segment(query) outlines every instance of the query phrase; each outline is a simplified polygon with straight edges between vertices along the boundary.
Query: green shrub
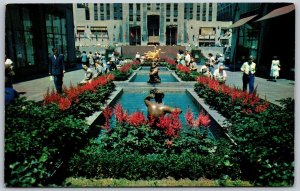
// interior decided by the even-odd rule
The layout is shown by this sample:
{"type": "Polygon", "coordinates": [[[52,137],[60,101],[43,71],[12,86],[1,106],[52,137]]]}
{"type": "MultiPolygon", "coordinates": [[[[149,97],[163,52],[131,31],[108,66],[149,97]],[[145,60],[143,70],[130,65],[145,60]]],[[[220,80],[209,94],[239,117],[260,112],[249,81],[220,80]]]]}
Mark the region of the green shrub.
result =
{"type": "Polygon", "coordinates": [[[81,145],[82,138],[87,134],[88,127],[83,120],[74,118],[72,115],[64,117],[60,117],[60,112],[56,105],[53,104],[46,107],[39,105],[32,101],[27,101],[23,98],[18,100],[13,104],[7,106],[5,110],[6,117],[5,118],[5,181],[8,186],[35,186],[47,184],[51,175],[55,170],[54,166],[58,164],[64,156],[73,151],[81,145]]]}
{"type": "Polygon", "coordinates": [[[91,141],[90,145],[83,149],[71,159],[68,167],[69,176],[92,178],[125,178],[130,180],[147,179],[161,179],[170,176],[176,179],[185,178],[195,179],[204,178],[219,178],[225,175],[228,175],[233,178],[238,178],[240,175],[239,165],[234,165],[234,160],[229,158],[231,151],[229,142],[220,140],[212,140],[207,137],[207,130],[201,131],[198,129],[187,129],[181,132],[179,136],[170,140],[163,132],[147,125],[141,126],[137,128],[126,124],[119,124],[108,132],[103,131],[97,140],[91,141]]]}
{"type": "MultiPolygon", "coordinates": [[[[254,101],[256,105],[248,103],[247,97],[240,99],[235,99],[221,91],[216,91],[203,84],[197,83],[195,86],[195,90],[199,96],[205,99],[205,102],[228,118],[232,125],[227,128],[228,133],[232,136],[237,145],[235,149],[235,155],[230,156],[233,158],[239,158],[238,162],[241,166],[242,174],[242,178],[251,181],[258,186],[289,186],[293,185],[294,179],[294,101],[290,98],[281,101],[282,107],[272,104],[270,104],[263,100],[254,101]],[[260,105],[263,109],[259,110],[260,105]]],[[[238,90],[235,90],[238,96],[238,90]]]]}

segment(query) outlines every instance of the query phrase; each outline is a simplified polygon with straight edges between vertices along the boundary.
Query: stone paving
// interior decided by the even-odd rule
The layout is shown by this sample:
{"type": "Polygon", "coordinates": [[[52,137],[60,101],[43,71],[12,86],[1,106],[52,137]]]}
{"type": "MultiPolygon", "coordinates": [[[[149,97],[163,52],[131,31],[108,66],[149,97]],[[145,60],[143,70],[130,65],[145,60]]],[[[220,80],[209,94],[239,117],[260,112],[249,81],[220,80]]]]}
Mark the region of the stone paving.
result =
{"type": "MultiPolygon", "coordinates": [[[[267,79],[256,77],[255,80],[255,86],[258,85],[257,92],[261,98],[265,98],[272,103],[279,104],[277,100],[290,97],[294,99],[294,93],[295,81],[288,80],[284,79],[278,79],[277,82],[269,81],[267,79]]],[[[51,90],[55,87],[53,81],[50,81],[49,77],[44,77],[33,80],[16,83],[14,84],[14,88],[19,92],[24,92],[23,96],[30,100],[41,101],[47,90],[47,89],[51,90]]],[[[169,88],[184,87],[189,88],[193,87],[195,82],[163,82],[159,84],[155,85],[151,85],[144,82],[134,82],[135,86],[140,87],[156,87],[169,88]]],[[[75,85],[81,81],[84,77],[84,71],[78,65],[78,69],[65,73],[64,83],[68,88],[71,84],[75,85]]],[[[234,72],[226,70],[228,77],[226,84],[237,87],[242,88],[242,72],[234,72]]],[[[133,82],[116,82],[116,85],[121,87],[124,86],[128,86],[128,84],[133,82]]]]}

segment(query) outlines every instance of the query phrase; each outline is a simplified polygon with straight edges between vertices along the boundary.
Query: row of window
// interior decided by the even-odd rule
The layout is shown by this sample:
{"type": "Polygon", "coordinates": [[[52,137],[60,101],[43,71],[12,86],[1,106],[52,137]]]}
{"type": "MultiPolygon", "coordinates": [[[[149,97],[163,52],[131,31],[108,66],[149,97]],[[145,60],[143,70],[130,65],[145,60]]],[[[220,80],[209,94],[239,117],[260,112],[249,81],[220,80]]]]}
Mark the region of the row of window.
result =
{"type": "MultiPolygon", "coordinates": [[[[112,4],[106,3],[99,3],[101,4],[94,3],[94,20],[110,20],[110,5],[112,4]]],[[[136,13],[134,13],[134,4],[130,2],[129,7],[129,21],[133,21],[134,19],[134,15],[136,15],[136,21],[140,21],[141,19],[141,4],[139,3],[136,4],[136,13]]],[[[193,3],[185,3],[184,6],[184,19],[189,19],[191,20],[195,18],[193,18],[193,14],[194,8],[193,3]]],[[[113,6],[113,12],[114,20],[122,20],[122,10],[123,8],[121,3],[114,3],[113,6]]],[[[170,21],[171,13],[171,7],[172,9],[171,3],[167,3],[166,6],[166,19],[168,23],[170,21]]],[[[88,6],[84,4],[79,4],[78,8],[85,8],[86,20],[90,20],[90,12],[88,6]]],[[[207,3],[203,3],[202,14],[202,21],[206,21],[207,19],[206,17],[207,13],[207,3]]],[[[212,3],[208,3],[208,17],[208,21],[212,21],[212,10],[213,8],[212,3]]],[[[173,17],[176,18],[178,17],[178,3],[174,3],[173,6],[173,17]]],[[[201,3],[197,3],[197,5],[196,10],[197,8],[196,20],[200,20],[201,7],[201,3]]],[[[156,10],[160,10],[161,6],[159,2],[154,5],[156,6],[156,10]]],[[[148,11],[150,11],[152,7],[150,2],[146,6],[148,11]]],[[[174,22],[176,22],[177,19],[174,19],[174,22]]]]}

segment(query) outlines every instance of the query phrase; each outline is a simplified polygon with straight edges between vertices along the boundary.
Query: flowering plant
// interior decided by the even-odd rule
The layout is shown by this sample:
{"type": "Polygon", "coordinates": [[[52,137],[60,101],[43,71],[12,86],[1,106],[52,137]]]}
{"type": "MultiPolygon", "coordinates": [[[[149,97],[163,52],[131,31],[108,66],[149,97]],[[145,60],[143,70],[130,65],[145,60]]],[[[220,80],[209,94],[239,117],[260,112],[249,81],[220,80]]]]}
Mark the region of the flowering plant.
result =
{"type": "MultiPolygon", "coordinates": [[[[97,105],[96,103],[100,101],[105,98],[106,95],[102,93],[107,92],[111,92],[114,87],[111,81],[115,78],[112,74],[108,74],[104,76],[100,76],[89,83],[87,83],[83,85],[79,85],[75,87],[72,85],[68,88],[64,87],[63,90],[64,94],[60,94],[56,93],[53,91],[51,92],[47,91],[46,95],[44,95],[44,99],[43,104],[46,106],[50,104],[55,104],[59,106],[60,110],[70,110],[71,107],[74,112],[72,113],[79,113],[81,112],[77,110],[80,108],[80,105],[88,96],[90,100],[90,103],[85,102],[85,104],[92,104],[97,105]],[[93,100],[90,99],[92,98],[93,100]]],[[[86,106],[81,106],[86,108],[88,106],[84,105],[86,106]]]]}

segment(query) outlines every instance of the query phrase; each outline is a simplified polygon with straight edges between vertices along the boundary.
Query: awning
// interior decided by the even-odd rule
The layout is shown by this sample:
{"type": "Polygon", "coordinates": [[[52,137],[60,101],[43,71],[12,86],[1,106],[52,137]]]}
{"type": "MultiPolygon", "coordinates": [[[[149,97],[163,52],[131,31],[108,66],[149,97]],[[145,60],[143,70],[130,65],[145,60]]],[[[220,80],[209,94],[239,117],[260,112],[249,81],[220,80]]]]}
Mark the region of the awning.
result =
{"type": "Polygon", "coordinates": [[[243,18],[239,20],[227,28],[233,28],[238,27],[243,25],[252,19],[257,16],[257,14],[255,15],[243,18]]]}
{"type": "Polygon", "coordinates": [[[255,21],[255,22],[264,20],[272,18],[286,14],[294,10],[295,10],[295,6],[296,5],[292,4],[290,5],[276,9],[272,11],[266,15],[259,19],[255,21]]]}

